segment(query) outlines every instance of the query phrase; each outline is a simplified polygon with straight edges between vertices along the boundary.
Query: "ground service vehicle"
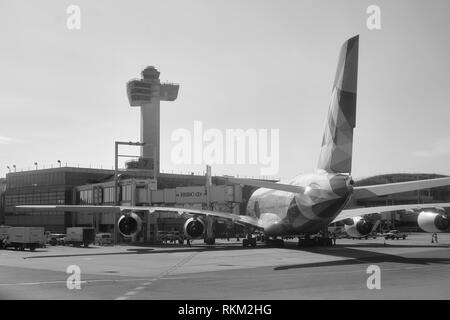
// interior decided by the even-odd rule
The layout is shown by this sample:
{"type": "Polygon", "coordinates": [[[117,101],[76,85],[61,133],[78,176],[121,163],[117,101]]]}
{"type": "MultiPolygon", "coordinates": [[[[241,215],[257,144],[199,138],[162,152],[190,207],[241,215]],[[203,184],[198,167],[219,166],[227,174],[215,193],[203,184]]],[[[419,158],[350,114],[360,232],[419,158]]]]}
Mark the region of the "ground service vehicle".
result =
{"type": "Polygon", "coordinates": [[[401,239],[405,240],[407,236],[407,234],[405,233],[403,233],[398,230],[392,230],[384,234],[383,235],[386,240],[390,239],[395,240],[401,239]]]}
{"type": "Polygon", "coordinates": [[[66,234],[60,234],[52,233],[54,234],[50,234],[49,237],[48,243],[53,246],[60,245],[65,245],[66,234]]]}
{"type": "Polygon", "coordinates": [[[94,243],[95,237],[95,232],[94,228],[86,227],[72,227],[67,229],[65,241],[65,244],[71,244],[74,246],[79,246],[84,245],[84,247],[88,247],[89,245],[94,243]]]}
{"type": "Polygon", "coordinates": [[[112,235],[109,233],[97,233],[95,237],[95,243],[98,245],[111,245],[112,243],[112,235]]]}
{"type": "Polygon", "coordinates": [[[166,243],[177,243],[177,242],[181,244],[185,241],[179,231],[158,231],[158,238],[161,242],[166,243]]]}
{"type": "Polygon", "coordinates": [[[7,230],[7,237],[3,239],[3,247],[5,248],[12,247],[16,250],[22,250],[29,249],[33,251],[37,248],[44,246],[45,242],[44,232],[44,228],[38,227],[9,227],[7,230]]]}

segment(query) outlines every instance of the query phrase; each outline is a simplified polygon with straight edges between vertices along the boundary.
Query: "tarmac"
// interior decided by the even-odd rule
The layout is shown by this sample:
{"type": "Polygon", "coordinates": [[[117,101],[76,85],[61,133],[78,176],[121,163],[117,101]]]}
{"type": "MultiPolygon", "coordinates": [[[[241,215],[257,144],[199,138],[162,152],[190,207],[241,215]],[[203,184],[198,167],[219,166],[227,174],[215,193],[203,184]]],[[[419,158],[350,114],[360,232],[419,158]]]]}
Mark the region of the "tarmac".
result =
{"type": "Polygon", "coordinates": [[[192,246],[169,244],[157,246],[114,246],[82,248],[59,246],[38,249],[34,252],[26,251],[0,250],[0,299],[109,299],[114,300],[159,299],[189,300],[206,299],[230,300],[253,299],[343,299],[450,299],[450,234],[439,234],[439,244],[431,243],[431,234],[412,234],[405,240],[386,240],[382,238],[363,240],[338,239],[335,247],[322,247],[299,248],[294,240],[286,242],[285,248],[267,248],[263,243],[254,248],[243,248],[240,242],[219,240],[215,246],[205,246],[202,240],[195,240],[192,246]],[[81,271],[78,276],[73,270],[81,271]]]}

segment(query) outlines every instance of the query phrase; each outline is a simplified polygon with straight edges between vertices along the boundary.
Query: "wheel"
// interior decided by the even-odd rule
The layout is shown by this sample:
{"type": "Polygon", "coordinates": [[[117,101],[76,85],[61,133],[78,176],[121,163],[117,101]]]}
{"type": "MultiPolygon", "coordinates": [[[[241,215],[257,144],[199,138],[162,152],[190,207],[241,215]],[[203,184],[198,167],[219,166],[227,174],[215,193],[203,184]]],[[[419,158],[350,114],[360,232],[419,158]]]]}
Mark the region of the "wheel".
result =
{"type": "Polygon", "coordinates": [[[243,247],[247,247],[249,244],[248,238],[247,240],[246,238],[242,240],[243,247]]]}
{"type": "Polygon", "coordinates": [[[406,238],[405,234],[404,236],[403,234],[403,240],[407,239],[406,238]]]}
{"type": "Polygon", "coordinates": [[[33,247],[28,248],[31,250],[29,251],[35,251],[35,249],[37,248],[33,247]]]}
{"type": "Polygon", "coordinates": [[[256,238],[252,238],[250,241],[250,245],[253,247],[256,247],[256,238]]]}

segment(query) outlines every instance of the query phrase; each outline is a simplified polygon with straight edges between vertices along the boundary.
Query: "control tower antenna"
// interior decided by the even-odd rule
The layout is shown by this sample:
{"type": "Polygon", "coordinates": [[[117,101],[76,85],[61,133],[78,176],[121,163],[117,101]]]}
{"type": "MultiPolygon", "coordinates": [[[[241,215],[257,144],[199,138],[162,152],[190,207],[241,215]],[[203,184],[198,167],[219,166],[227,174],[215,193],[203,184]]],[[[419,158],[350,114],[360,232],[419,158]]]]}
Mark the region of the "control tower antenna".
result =
{"type": "Polygon", "coordinates": [[[141,143],[145,143],[141,148],[141,158],[150,159],[155,175],[159,174],[160,168],[160,101],[173,101],[177,99],[179,88],[179,84],[161,83],[159,78],[160,73],[154,66],[147,66],[141,73],[142,78],[130,80],[127,84],[127,93],[129,101],[131,107],[140,107],[141,111],[140,137],[141,143]]]}

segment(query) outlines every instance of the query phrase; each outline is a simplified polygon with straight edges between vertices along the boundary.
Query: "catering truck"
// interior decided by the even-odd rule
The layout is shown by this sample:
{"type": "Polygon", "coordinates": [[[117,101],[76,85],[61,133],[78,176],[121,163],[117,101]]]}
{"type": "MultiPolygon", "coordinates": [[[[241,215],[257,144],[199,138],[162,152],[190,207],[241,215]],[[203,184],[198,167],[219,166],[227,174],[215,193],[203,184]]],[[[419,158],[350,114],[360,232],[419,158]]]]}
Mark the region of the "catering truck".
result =
{"type": "Polygon", "coordinates": [[[2,230],[2,247],[5,248],[12,247],[16,250],[23,250],[28,249],[34,251],[36,248],[43,247],[45,244],[44,228],[38,227],[9,227],[2,230]]]}
{"type": "Polygon", "coordinates": [[[84,227],[69,227],[71,228],[67,228],[65,242],[66,246],[71,244],[74,246],[79,246],[84,245],[84,247],[88,247],[90,244],[94,243],[95,237],[95,232],[94,228],[84,227]]]}

